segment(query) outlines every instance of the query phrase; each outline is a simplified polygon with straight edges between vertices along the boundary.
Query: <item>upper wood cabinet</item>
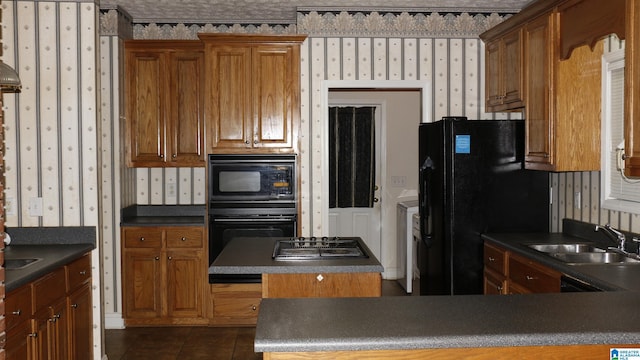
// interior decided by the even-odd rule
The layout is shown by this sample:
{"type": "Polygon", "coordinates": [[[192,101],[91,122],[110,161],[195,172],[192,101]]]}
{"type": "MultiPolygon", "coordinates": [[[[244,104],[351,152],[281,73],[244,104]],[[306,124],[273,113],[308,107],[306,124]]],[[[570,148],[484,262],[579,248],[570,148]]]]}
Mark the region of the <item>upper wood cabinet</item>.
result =
{"type": "MultiPolygon", "coordinates": [[[[481,35],[486,44],[487,68],[487,82],[502,81],[502,97],[506,94],[505,80],[495,80],[496,76],[492,74],[492,64],[499,56],[495,56],[496,41],[505,42],[509,35],[522,31],[522,57],[520,70],[503,65],[501,71],[508,72],[503,78],[520,76],[523,82],[522,90],[526,128],[525,166],[529,169],[551,171],[600,171],[601,70],[602,38],[614,32],[624,39],[624,31],[620,25],[624,12],[624,0],[605,2],[594,0],[539,0],[530,4],[519,13],[481,35]]],[[[498,85],[487,83],[487,108],[492,111],[510,110],[507,105],[495,105],[491,97],[500,94],[492,89],[500,89],[498,85]]]]}
{"type": "Polygon", "coordinates": [[[187,166],[191,167],[204,166],[205,162],[204,143],[204,57],[201,41],[138,41],[134,40],[125,42],[125,93],[126,121],[128,134],[126,144],[128,166],[140,167],[187,166]]]}
{"type": "Polygon", "coordinates": [[[487,43],[486,48],[486,72],[485,76],[486,96],[486,107],[488,111],[503,111],[523,108],[523,80],[522,71],[523,67],[522,60],[522,29],[517,29],[499,38],[487,43]]]}
{"type": "Polygon", "coordinates": [[[625,22],[626,26],[625,57],[625,99],[624,110],[625,132],[625,172],[627,176],[640,177],[640,0],[626,0],[626,15],[625,22]]]}
{"type": "Polygon", "coordinates": [[[298,133],[300,113],[300,45],[306,36],[278,36],[199,34],[205,49],[205,70],[207,79],[205,91],[207,120],[207,153],[250,152],[295,152],[298,147],[298,133]]]}

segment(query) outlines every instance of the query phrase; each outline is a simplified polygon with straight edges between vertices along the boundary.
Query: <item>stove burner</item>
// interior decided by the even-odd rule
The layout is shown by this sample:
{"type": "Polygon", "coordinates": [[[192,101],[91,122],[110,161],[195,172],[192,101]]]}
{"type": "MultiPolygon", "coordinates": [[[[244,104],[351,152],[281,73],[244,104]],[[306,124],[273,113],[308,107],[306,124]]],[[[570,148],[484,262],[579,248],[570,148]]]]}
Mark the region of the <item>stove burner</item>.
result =
{"type": "Polygon", "coordinates": [[[368,258],[368,256],[362,248],[359,242],[359,238],[350,238],[328,237],[296,237],[286,240],[277,240],[274,249],[272,257],[275,260],[316,260],[330,258],[368,258]]]}

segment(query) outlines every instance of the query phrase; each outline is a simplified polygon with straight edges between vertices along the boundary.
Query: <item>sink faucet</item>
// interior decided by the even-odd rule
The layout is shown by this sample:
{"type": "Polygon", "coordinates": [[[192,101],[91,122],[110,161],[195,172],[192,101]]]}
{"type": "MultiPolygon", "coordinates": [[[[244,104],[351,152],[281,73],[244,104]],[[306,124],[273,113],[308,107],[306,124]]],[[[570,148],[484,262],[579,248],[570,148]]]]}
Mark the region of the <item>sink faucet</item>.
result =
{"type": "Polygon", "coordinates": [[[601,230],[606,234],[612,238],[618,245],[618,249],[624,252],[625,252],[625,248],[626,236],[621,232],[615,229],[608,224],[601,226],[596,225],[594,231],[597,231],[601,230]]]}

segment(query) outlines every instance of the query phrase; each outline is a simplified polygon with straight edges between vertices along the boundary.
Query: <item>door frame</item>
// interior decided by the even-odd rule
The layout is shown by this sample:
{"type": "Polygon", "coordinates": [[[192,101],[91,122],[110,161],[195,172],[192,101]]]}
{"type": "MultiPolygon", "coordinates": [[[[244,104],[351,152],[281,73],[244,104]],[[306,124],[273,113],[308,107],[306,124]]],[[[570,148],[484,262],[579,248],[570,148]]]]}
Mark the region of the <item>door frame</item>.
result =
{"type": "MultiPolygon", "coordinates": [[[[431,122],[431,82],[423,80],[322,80],[321,101],[320,105],[323,110],[323,117],[322,138],[326,140],[322,144],[323,150],[322,163],[321,165],[323,178],[328,178],[329,172],[329,130],[327,125],[329,122],[329,91],[334,90],[379,90],[383,91],[394,90],[419,90],[421,94],[421,123],[431,122]]],[[[322,216],[321,233],[327,233],[329,224],[329,185],[328,181],[322,181],[321,201],[322,205],[322,216]]],[[[381,181],[385,181],[386,162],[381,160],[381,181]]],[[[381,217],[383,220],[387,214],[381,206],[381,217]]],[[[385,124],[385,117],[383,113],[382,120],[382,126],[384,132],[385,124]]],[[[386,141],[383,132],[381,138],[382,142],[386,141]]],[[[384,201],[381,191],[380,202],[384,201]]],[[[381,253],[383,259],[387,254],[381,253]]],[[[384,262],[382,258],[378,260],[384,262]]]]}

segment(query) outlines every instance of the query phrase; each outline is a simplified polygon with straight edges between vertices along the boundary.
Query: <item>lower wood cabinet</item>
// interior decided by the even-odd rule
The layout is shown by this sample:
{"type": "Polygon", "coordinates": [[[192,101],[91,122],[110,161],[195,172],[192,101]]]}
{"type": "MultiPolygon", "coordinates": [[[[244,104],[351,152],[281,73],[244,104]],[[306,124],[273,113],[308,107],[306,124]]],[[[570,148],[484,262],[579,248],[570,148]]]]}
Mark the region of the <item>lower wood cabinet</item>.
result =
{"type": "Polygon", "coordinates": [[[538,263],[525,257],[515,254],[489,242],[485,242],[484,247],[484,293],[488,295],[491,294],[511,294],[534,293],[555,293],[560,292],[560,287],[561,273],[538,263]]]}
{"type": "Polygon", "coordinates": [[[81,360],[93,358],[93,332],[91,286],[91,258],[89,253],[81,258],[7,294],[6,301],[6,309],[7,339],[5,349],[6,359],[26,360],[81,360]]]}
{"type": "Polygon", "coordinates": [[[246,284],[211,284],[212,311],[211,324],[216,325],[243,326],[251,326],[256,324],[262,296],[262,284],[258,283],[248,283],[246,284]]]}
{"type": "Polygon", "coordinates": [[[268,298],[320,297],[377,297],[381,296],[381,273],[294,273],[290,274],[262,274],[262,298],[268,298]]]}
{"type": "Polygon", "coordinates": [[[122,269],[124,319],[127,326],[188,325],[205,325],[209,322],[204,312],[205,288],[207,281],[207,256],[204,239],[204,228],[197,226],[186,226],[182,227],[123,227],[123,260],[122,269]]]}

